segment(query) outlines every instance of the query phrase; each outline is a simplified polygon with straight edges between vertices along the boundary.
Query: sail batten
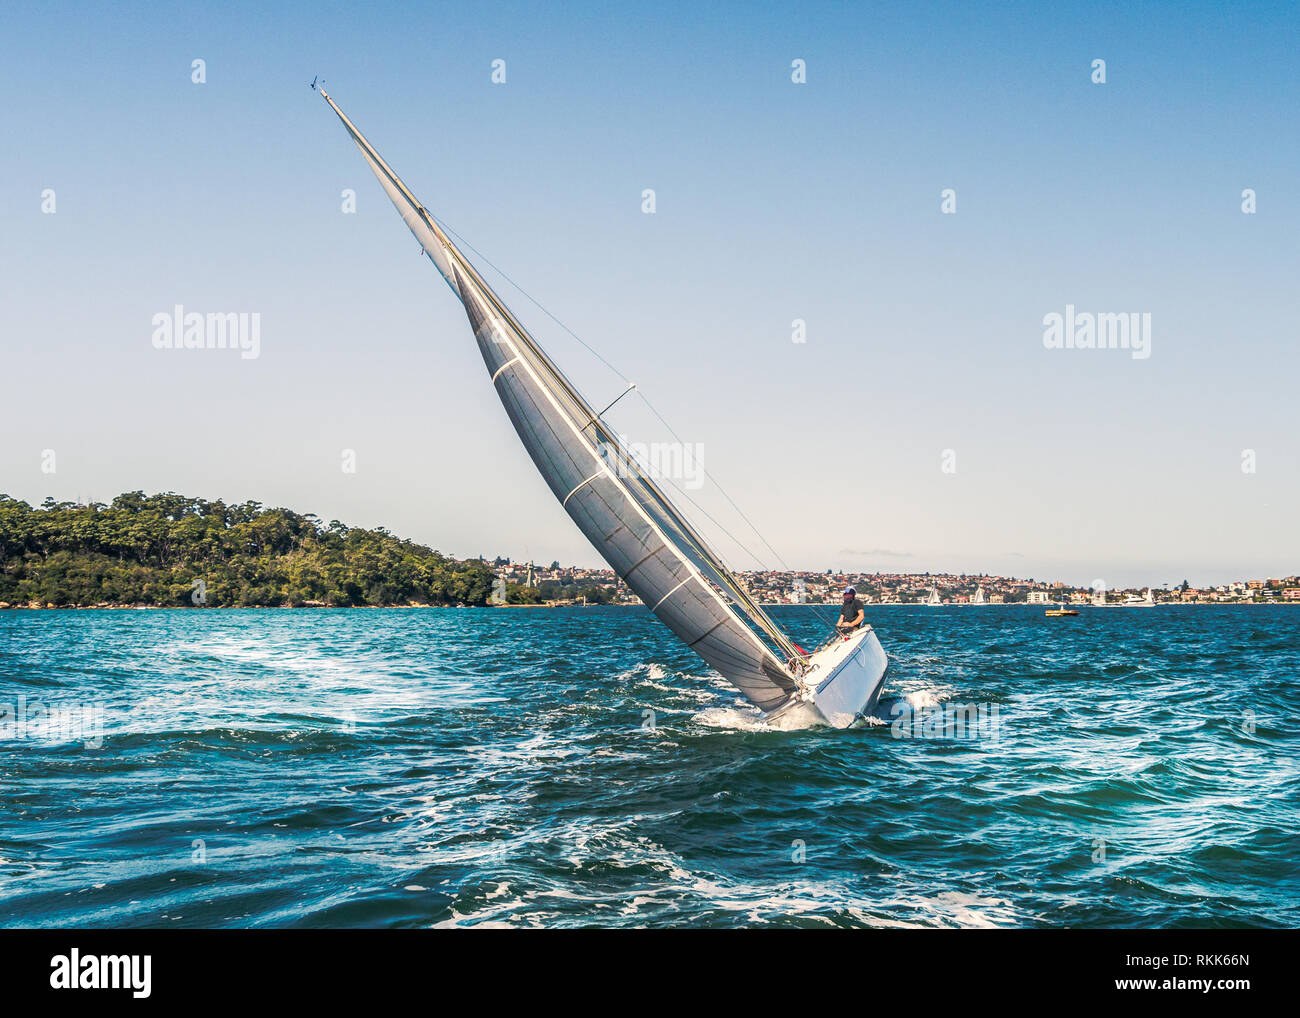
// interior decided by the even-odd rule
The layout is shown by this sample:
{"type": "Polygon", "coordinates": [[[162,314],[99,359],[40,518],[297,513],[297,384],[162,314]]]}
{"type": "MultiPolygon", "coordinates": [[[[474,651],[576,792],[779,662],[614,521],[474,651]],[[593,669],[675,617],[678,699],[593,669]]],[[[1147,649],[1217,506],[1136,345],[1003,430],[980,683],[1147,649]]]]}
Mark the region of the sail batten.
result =
{"type": "Polygon", "coordinates": [[[800,681],[750,626],[750,621],[789,658],[799,653],[658,488],[625,453],[621,442],[534,340],[427,211],[329,97],[325,95],[407,225],[463,305],[498,396],[527,451],[564,510],[618,575],[674,634],[765,711],[776,708],[802,687],[800,681]]]}

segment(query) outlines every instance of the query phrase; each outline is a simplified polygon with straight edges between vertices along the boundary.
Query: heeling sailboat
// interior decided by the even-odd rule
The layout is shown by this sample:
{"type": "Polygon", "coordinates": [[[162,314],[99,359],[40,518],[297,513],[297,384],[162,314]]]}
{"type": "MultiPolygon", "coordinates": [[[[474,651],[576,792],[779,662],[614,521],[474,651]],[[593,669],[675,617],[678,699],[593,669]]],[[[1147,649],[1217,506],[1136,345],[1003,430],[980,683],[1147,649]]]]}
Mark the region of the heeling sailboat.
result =
{"type": "Polygon", "coordinates": [[[810,721],[845,727],[876,704],[888,659],[869,625],[810,654],[797,646],[764,611],[622,443],[621,439],[574,387],[424,207],[323,89],[321,95],[335,112],[409,229],[464,307],[495,389],[523,444],[562,507],[614,571],[670,630],[774,721],[796,723],[810,721]]]}

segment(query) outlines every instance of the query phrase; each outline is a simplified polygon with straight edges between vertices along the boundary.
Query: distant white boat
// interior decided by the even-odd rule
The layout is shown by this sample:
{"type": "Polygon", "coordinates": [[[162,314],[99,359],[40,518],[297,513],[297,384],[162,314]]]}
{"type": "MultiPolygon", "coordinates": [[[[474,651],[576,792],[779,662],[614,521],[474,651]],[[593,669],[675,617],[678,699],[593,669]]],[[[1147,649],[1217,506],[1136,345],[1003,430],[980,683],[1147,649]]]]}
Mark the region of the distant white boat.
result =
{"type": "Polygon", "coordinates": [[[942,602],[937,591],[937,587],[932,587],[929,595],[926,601],[924,602],[926,606],[941,606],[942,602]]]}
{"type": "Polygon", "coordinates": [[[1155,603],[1149,587],[1142,598],[1135,595],[1129,595],[1122,604],[1123,607],[1136,607],[1140,608],[1155,607],[1155,603]]]}
{"type": "Polygon", "coordinates": [[[985,605],[988,603],[985,596],[985,592],[983,586],[979,586],[975,595],[971,602],[974,605],[985,605]]]}
{"type": "MultiPolygon", "coordinates": [[[[870,624],[848,635],[834,634],[825,646],[811,653],[798,646],[770,617],[639,462],[615,427],[581,394],[428,211],[327,94],[321,91],[418,243],[464,309],[495,391],[527,452],[562,507],[617,575],[680,641],[721,674],[772,721],[779,717],[845,728],[876,705],[888,660],[870,624]]],[[[819,511],[815,503],[804,503],[810,517],[819,511]]]]}

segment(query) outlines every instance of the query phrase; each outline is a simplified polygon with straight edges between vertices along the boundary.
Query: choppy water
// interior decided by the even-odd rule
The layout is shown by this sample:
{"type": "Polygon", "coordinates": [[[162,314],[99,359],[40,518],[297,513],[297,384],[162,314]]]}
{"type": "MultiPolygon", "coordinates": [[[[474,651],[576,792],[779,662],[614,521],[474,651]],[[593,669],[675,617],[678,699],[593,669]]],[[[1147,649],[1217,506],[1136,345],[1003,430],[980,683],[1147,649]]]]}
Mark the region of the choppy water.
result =
{"type": "MultiPolygon", "coordinates": [[[[740,698],[642,609],[0,612],[0,777],[0,924],[124,926],[779,925],[790,926],[1300,926],[1300,789],[1295,722],[1300,709],[1300,611],[1278,608],[1107,610],[1055,621],[1030,608],[879,608],[868,613],[893,661],[877,719],[852,731],[767,732],[740,698]],[[896,738],[901,709],[937,704],[982,704],[988,724],[963,738],[896,738]],[[50,722],[50,708],[80,710],[89,728],[80,734],[50,722]],[[102,711],[102,746],[95,743],[94,711],[102,711]],[[27,731],[14,720],[23,697],[27,731]]],[[[805,641],[818,636],[804,608],[775,611],[805,641]]]]}

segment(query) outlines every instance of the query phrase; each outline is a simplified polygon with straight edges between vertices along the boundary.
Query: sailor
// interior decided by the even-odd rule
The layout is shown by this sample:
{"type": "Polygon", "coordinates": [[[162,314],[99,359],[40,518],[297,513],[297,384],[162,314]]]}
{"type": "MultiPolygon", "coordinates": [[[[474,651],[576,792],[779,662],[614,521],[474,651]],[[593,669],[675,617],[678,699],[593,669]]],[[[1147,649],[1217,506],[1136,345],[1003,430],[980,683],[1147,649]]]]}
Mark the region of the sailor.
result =
{"type": "Polygon", "coordinates": [[[841,617],[836,624],[838,631],[843,635],[847,635],[858,629],[864,623],[865,615],[862,603],[857,598],[855,588],[850,586],[845,589],[842,596],[842,602],[841,617]]]}

